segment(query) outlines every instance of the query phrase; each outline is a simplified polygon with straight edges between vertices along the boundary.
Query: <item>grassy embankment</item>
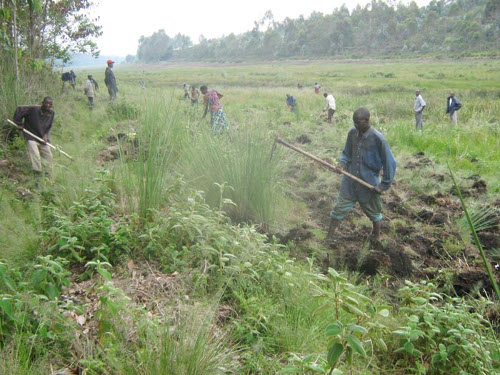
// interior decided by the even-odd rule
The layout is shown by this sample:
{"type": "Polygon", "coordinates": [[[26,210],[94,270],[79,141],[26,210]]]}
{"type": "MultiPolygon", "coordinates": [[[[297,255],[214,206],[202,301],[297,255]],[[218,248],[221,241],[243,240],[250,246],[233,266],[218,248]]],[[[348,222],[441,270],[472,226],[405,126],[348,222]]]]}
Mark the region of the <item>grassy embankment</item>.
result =
{"type": "MultiPolygon", "coordinates": [[[[21,199],[18,187],[33,188],[33,181],[22,176],[17,183],[5,178],[0,194],[3,216],[0,222],[3,265],[0,272],[2,293],[2,371],[6,373],[46,373],[50,365],[77,364],[91,373],[257,373],[274,373],[285,368],[294,373],[326,372],[332,366],[361,373],[402,372],[409,368],[436,374],[458,367],[469,373],[492,373],[498,347],[494,335],[482,318],[490,303],[484,299],[451,299],[437,294],[432,284],[410,285],[397,292],[398,308],[390,305],[379,291],[382,278],[377,277],[367,286],[352,286],[358,277],[350,276],[350,282],[333,271],[327,276],[319,274],[314,251],[308,262],[297,262],[287,256],[287,247],[266,242],[247,221],[277,232],[309,220],[306,205],[295,200],[297,190],[309,190],[307,174],[312,164],[281,148],[270,162],[269,152],[276,133],[289,141],[306,134],[312,141],[303,148],[322,157],[337,157],[350,127],[352,111],[361,104],[370,108],[374,125],[385,133],[399,162],[398,180],[417,192],[445,191],[452,185],[448,178],[439,183],[422,177],[431,168],[444,175],[447,162],[461,179],[477,173],[488,183],[487,202],[496,199],[499,191],[498,166],[500,160],[497,115],[500,104],[497,62],[465,62],[460,64],[424,63],[354,64],[152,69],[147,72],[116,68],[120,90],[118,103],[108,107],[103,86],[95,110],[86,109],[86,99],[78,92],[55,97],[57,118],[52,140],[77,159],[73,164],[58,156],[53,181],[46,181],[42,191],[21,199]],[[178,100],[183,82],[217,88],[225,95],[223,100],[232,128],[231,139],[211,136],[205,121],[200,121],[201,110],[178,100]],[[143,304],[125,298],[123,280],[134,275],[132,268],[122,271],[129,260],[153,262],[155,270],[171,274],[175,288],[154,295],[143,304]],[[94,274],[88,294],[101,296],[94,307],[90,338],[84,335],[75,316],[87,316],[81,303],[65,299],[49,302],[70,280],[75,283],[94,274]],[[318,125],[318,116],[325,100],[313,93],[312,86],[317,81],[337,97],[336,126],[318,125]],[[444,100],[452,88],[465,105],[459,114],[459,128],[450,128],[444,113],[444,100]],[[417,85],[428,104],[422,134],[413,131],[412,103],[417,85]],[[107,136],[128,133],[120,143],[120,159],[99,164],[99,152],[107,146],[107,136]],[[412,170],[403,168],[412,154],[422,151],[437,164],[412,170]],[[300,107],[295,115],[287,112],[283,101],[287,91],[297,96],[300,107]],[[285,182],[284,172],[299,168],[301,178],[292,185],[285,182]],[[141,91],[138,80],[146,79],[147,90],[141,91]],[[295,88],[300,81],[306,87],[300,91],[295,88]]],[[[30,173],[20,142],[1,149],[20,169],[19,177],[30,173]]],[[[329,187],[338,184],[338,177],[322,171],[320,177],[329,187]]]]}

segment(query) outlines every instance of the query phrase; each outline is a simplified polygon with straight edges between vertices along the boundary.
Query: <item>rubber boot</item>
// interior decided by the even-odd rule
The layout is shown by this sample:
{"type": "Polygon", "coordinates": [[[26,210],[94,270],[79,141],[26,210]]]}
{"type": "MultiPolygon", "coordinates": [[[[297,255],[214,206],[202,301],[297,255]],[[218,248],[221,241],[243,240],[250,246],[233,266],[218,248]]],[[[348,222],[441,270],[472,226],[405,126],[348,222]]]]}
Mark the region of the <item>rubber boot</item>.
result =
{"type": "Polygon", "coordinates": [[[373,227],[371,235],[371,239],[374,241],[379,241],[380,237],[381,227],[382,222],[381,221],[373,222],[373,227]]]}

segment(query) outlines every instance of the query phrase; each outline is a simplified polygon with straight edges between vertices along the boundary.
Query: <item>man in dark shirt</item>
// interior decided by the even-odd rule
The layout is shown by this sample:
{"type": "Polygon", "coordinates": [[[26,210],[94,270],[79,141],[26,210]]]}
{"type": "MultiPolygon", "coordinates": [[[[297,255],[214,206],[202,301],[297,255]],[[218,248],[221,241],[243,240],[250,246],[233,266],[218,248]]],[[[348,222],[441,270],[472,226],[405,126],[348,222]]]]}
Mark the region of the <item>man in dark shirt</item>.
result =
{"type": "Polygon", "coordinates": [[[112,70],[112,69],[114,65],[114,61],[109,59],[108,61],[107,59],[107,65],[108,65],[105,71],[105,83],[108,89],[108,90],[110,97],[110,101],[114,101],[116,99],[116,95],[118,91],[118,88],[117,88],[115,76],[112,70]]]}
{"type": "MultiPolygon", "coordinates": [[[[53,99],[47,96],[44,99],[41,106],[17,106],[14,116],[14,122],[18,125],[20,129],[25,129],[47,142],[49,142],[49,133],[53,125],[54,113],[52,108],[53,104],[53,99]]],[[[52,155],[49,146],[24,133],[27,142],[28,154],[31,160],[32,168],[36,175],[41,175],[42,169],[42,162],[45,169],[46,173],[50,175],[52,162],[52,155]]]]}
{"type": "Polygon", "coordinates": [[[456,126],[458,122],[457,116],[457,112],[462,106],[462,104],[459,99],[455,97],[455,92],[451,91],[447,100],[446,112],[449,116],[450,123],[451,123],[456,126]]]}
{"type": "Polygon", "coordinates": [[[358,202],[364,212],[373,223],[372,239],[379,240],[382,219],[380,194],[391,186],[395,175],[396,163],[390,148],[382,134],[370,126],[370,111],[364,107],[360,107],[353,114],[354,127],[349,131],[345,147],[340,157],[338,168],[344,170],[375,187],[371,189],[364,186],[346,176],[343,177],[335,208],[330,214],[331,220],[327,237],[327,241],[332,241],[334,232],[345,215],[353,208],[354,204],[358,202]],[[379,180],[379,173],[383,169],[382,181],[379,180]]]}

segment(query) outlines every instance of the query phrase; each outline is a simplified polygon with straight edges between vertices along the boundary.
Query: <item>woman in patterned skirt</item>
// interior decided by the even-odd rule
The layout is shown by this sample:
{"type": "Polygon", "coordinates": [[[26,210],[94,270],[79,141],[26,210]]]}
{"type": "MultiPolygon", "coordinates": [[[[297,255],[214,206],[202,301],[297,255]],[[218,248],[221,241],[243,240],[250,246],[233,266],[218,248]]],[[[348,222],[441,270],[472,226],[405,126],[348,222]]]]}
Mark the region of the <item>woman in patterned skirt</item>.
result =
{"type": "Polygon", "coordinates": [[[212,131],[219,133],[229,131],[229,127],[226,116],[221,103],[220,99],[224,96],[215,90],[208,91],[208,87],[204,85],[200,87],[200,92],[204,95],[203,99],[205,106],[203,117],[204,119],[207,114],[209,108],[211,113],[211,127],[212,131]]]}

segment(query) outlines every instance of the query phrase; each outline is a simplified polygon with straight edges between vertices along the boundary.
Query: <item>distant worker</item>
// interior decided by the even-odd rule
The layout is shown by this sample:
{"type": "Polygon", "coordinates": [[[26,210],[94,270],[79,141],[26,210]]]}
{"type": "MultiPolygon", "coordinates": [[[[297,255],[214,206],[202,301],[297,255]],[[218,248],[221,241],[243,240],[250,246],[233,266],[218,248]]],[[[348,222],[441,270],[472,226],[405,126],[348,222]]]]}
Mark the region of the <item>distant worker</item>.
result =
{"type": "Polygon", "coordinates": [[[416,125],[416,130],[418,130],[422,131],[423,129],[423,111],[426,105],[426,103],[422,97],[418,88],[415,93],[416,97],[414,103],[414,110],[416,125]]]}
{"type": "MultiPolygon", "coordinates": [[[[49,133],[52,127],[54,118],[53,101],[52,97],[46,96],[43,101],[41,106],[33,105],[28,105],[18,106],[15,111],[13,121],[17,124],[20,129],[25,129],[47,142],[49,142],[49,133]]],[[[52,155],[49,146],[24,133],[27,144],[28,153],[35,176],[39,178],[42,176],[42,163],[47,175],[51,175],[52,165],[52,155]]]]}
{"type": "Polygon", "coordinates": [[[315,93],[318,94],[319,94],[321,86],[320,84],[316,83],[315,82],[314,89],[315,93]]]}
{"type": "Polygon", "coordinates": [[[146,86],[145,82],[146,81],[142,80],[139,82],[141,85],[142,90],[145,90],[146,86]]]}
{"type": "Polygon", "coordinates": [[[458,123],[457,112],[462,106],[462,105],[459,99],[455,97],[455,92],[451,91],[448,98],[447,99],[446,112],[449,116],[450,123],[451,123],[456,126],[458,123]]]}
{"type": "Polygon", "coordinates": [[[300,83],[297,84],[297,89],[301,90],[303,87],[304,86],[300,83]]]}
{"type": "Polygon", "coordinates": [[[286,104],[290,112],[295,112],[296,104],[297,104],[296,99],[293,95],[287,94],[286,95],[286,104]]]}
{"type": "Polygon", "coordinates": [[[202,118],[205,118],[209,109],[211,114],[211,127],[212,131],[218,133],[225,132],[229,131],[229,125],[222,104],[220,100],[223,96],[222,94],[215,90],[208,91],[206,84],[200,87],[200,92],[204,95],[203,99],[205,107],[204,112],[202,118]]]}
{"type": "Polygon", "coordinates": [[[191,89],[191,105],[193,106],[198,105],[199,96],[199,92],[197,88],[194,85],[191,89]]]}
{"type": "Polygon", "coordinates": [[[95,82],[92,75],[90,74],[89,73],[85,86],[84,92],[88,99],[88,104],[90,109],[93,109],[94,103],[94,99],[96,88],[94,82],[95,82]]]}
{"type": "Polygon", "coordinates": [[[108,92],[110,96],[110,101],[112,102],[116,99],[116,95],[118,91],[115,76],[113,71],[114,61],[110,59],[108,60],[107,61],[107,67],[105,71],[105,83],[108,89],[108,92]]]}
{"type": "Polygon", "coordinates": [[[71,72],[66,72],[61,75],[61,79],[63,82],[62,88],[62,92],[63,92],[65,87],[65,83],[68,82],[73,89],[74,91],[76,88],[76,76],[73,70],[69,71],[71,72]]]}
{"type": "Polygon", "coordinates": [[[190,99],[190,86],[189,84],[185,84],[183,85],[184,91],[184,95],[183,99],[185,100],[190,99]]]}
{"type": "Polygon", "coordinates": [[[396,162],[388,144],[382,134],[370,126],[370,111],[364,107],[360,107],[353,114],[354,127],[349,131],[344,149],[339,160],[338,169],[346,171],[373,186],[372,190],[345,176],[343,177],[336,204],[330,215],[331,219],[326,241],[334,241],[334,233],[340,222],[344,217],[354,206],[358,201],[363,211],[373,224],[372,239],[378,242],[380,234],[382,217],[381,208],[381,193],[390,187],[394,179],[396,168],[396,162]],[[379,182],[379,173],[383,170],[382,182],[379,182]]]}
{"type": "Polygon", "coordinates": [[[69,82],[74,91],[76,90],[76,75],[73,70],[70,70],[70,80],[69,82]]]}
{"type": "Polygon", "coordinates": [[[328,123],[332,123],[332,119],[334,112],[335,114],[336,106],[336,102],[334,96],[326,92],[322,95],[324,96],[326,101],[326,105],[323,111],[323,112],[328,111],[328,116],[327,121],[328,123]]]}

